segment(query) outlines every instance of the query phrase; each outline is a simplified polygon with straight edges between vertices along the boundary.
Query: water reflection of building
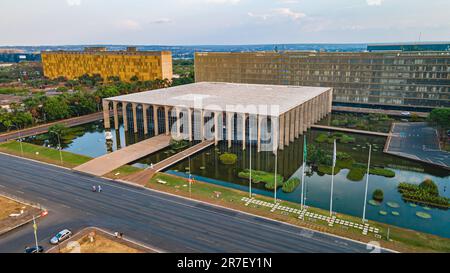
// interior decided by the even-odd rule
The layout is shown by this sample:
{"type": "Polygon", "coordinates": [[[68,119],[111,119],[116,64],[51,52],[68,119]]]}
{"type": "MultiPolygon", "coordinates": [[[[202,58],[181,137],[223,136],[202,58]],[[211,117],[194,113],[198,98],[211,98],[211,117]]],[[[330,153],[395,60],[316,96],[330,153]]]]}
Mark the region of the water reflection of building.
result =
{"type": "Polygon", "coordinates": [[[240,143],[243,150],[249,142],[256,147],[257,151],[273,151],[278,148],[282,150],[290,145],[312,125],[331,112],[332,88],[291,86],[218,83],[208,83],[204,82],[163,89],[137,93],[104,99],[103,104],[105,128],[110,128],[109,110],[112,106],[114,117],[114,128],[119,129],[119,110],[122,114],[122,122],[126,131],[132,130],[135,134],[125,136],[136,138],[131,142],[138,142],[140,136],[149,137],[161,134],[170,134],[175,138],[185,139],[191,141],[214,140],[217,146],[222,140],[228,147],[232,147],[232,143],[240,143]]]}

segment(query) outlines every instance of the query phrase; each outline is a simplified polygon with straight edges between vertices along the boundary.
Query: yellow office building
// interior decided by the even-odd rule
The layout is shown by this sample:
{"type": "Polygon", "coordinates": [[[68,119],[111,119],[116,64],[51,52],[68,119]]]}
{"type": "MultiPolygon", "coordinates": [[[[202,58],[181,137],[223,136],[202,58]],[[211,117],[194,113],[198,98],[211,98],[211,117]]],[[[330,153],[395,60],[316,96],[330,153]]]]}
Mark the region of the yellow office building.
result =
{"type": "Polygon", "coordinates": [[[119,77],[121,81],[129,82],[135,75],[140,81],[145,81],[159,79],[167,79],[172,80],[172,56],[170,51],[138,51],[134,48],[129,48],[125,51],[106,51],[105,48],[100,47],[98,48],[87,48],[83,51],[50,51],[41,53],[44,75],[51,79],[62,77],[69,79],[74,79],[86,74],[92,75],[99,74],[105,81],[110,77],[119,77]]]}

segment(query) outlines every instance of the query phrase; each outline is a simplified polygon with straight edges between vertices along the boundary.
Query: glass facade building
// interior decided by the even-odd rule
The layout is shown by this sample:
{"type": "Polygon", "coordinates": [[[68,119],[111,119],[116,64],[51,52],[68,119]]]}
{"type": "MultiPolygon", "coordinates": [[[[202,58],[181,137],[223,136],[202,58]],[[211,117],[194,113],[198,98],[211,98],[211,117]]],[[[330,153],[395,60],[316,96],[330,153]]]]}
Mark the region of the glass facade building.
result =
{"type": "Polygon", "coordinates": [[[378,107],[403,107],[428,109],[438,107],[450,107],[450,52],[433,52],[429,51],[415,52],[354,52],[350,53],[338,52],[259,52],[229,53],[221,52],[195,53],[195,73],[196,81],[266,84],[333,87],[333,101],[338,104],[371,106],[378,107]]]}

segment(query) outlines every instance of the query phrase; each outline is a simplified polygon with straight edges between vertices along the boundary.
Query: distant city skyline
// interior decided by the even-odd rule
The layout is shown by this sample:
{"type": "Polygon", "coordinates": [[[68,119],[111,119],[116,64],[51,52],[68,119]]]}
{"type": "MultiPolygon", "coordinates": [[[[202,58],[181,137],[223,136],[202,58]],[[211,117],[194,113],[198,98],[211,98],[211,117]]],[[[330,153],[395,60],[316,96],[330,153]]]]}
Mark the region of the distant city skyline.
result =
{"type": "Polygon", "coordinates": [[[265,44],[326,43],[377,43],[427,41],[450,41],[450,21],[447,14],[450,9],[450,1],[444,0],[423,1],[417,0],[245,0],[174,0],[158,1],[146,0],[113,1],[101,0],[1,0],[0,8],[3,12],[0,18],[0,46],[15,45],[127,44],[146,45],[220,45],[265,44]]]}

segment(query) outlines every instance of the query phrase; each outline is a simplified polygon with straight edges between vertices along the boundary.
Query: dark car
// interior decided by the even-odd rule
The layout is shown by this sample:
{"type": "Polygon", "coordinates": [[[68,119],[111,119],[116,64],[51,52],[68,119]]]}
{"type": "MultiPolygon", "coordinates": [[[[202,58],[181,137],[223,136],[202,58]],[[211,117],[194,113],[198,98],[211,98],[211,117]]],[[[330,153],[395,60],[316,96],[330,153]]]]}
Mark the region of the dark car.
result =
{"type": "Polygon", "coordinates": [[[37,246],[32,246],[34,247],[26,247],[25,249],[25,253],[42,253],[44,250],[45,249],[41,246],[35,247],[37,246]]]}

